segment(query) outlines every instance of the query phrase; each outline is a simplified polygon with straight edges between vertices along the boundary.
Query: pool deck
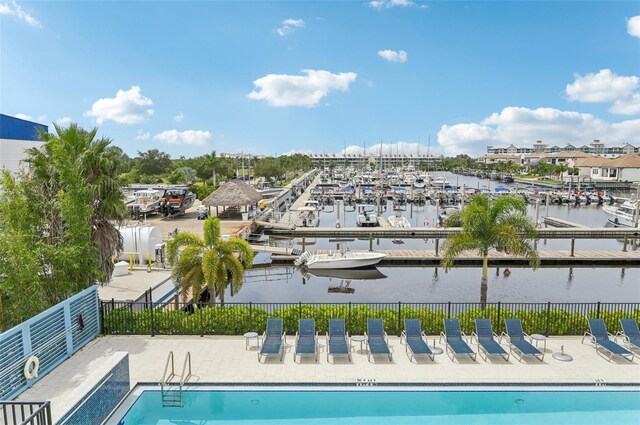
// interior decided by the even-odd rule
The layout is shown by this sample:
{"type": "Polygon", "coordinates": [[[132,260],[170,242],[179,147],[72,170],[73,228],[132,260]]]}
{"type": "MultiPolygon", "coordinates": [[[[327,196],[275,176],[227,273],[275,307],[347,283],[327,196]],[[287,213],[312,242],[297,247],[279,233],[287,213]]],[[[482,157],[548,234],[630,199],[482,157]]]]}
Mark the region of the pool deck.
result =
{"type": "MultiPolygon", "coordinates": [[[[636,357],[633,362],[614,358],[611,362],[597,354],[590,344],[581,344],[581,337],[552,337],[548,339],[544,362],[530,358],[520,362],[513,356],[506,362],[500,358],[493,358],[486,362],[478,355],[476,363],[467,358],[457,358],[454,364],[446,354],[435,355],[435,362],[420,359],[418,364],[410,362],[398,337],[389,336],[389,344],[393,353],[393,362],[382,356],[368,363],[366,353],[360,350],[360,342],[352,342],[352,363],[341,359],[326,361],[326,339],[322,334],[319,339],[319,362],[315,363],[313,358],[303,358],[301,364],[293,361],[295,336],[288,336],[283,363],[274,358],[268,358],[266,363],[258,363],[255,339],[251,340],[249,349],[245,350],[245,339],[241,336],[106,336],[98,337],[17,398],[22,401],[51,401],[53,419],[59,418],[75,403],[70,400],[73,390],[82,383],[88,374],[108,356],[117,351],[129,351],[131,384],[159,382],[169,352],[174,351],[176,370],[181,371],[186,352],[191,352],[193,377],[188,382],[229,384],[242,383],[276,384],[289,383],[322,384],[357,384],[363,381],[379,384],[447,384],[452,385],[473,384],[559,384],[594,385],[600,380],[607,384],[640,384],[640,359],[636,357]],[[573,362],[559,362],[550,355],[559,351],[563,344],[567,353],[575,357],[573,362]]],[[[428,341],[431,345],[436,337],[428,336],[428,341]]],[[[478,350],[474,342],[472,349],[478,350]]]]}

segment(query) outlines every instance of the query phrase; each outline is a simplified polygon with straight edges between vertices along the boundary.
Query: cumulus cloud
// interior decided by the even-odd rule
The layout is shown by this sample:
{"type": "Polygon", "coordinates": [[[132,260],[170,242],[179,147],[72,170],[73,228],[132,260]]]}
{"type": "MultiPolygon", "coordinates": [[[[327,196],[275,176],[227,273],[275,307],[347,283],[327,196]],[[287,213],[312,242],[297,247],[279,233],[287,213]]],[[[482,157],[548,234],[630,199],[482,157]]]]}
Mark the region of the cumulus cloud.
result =
{"type": "Polygon", "coordinates": [[[373,8],[378,10],[387,8],[402,7],[410,7],[415,6],[415,2],[408,0],[376,0],[368,2],[368,5],[373,8]]]}
{"type": "Polygon", "coordinates": [[[184,118],[184,115],[181,111],[179,114],[173,117],[173,120],[177,122],[182,122],[184,118]]]}
{"type": "Polygon", "coordinates": [[[134,124],[143,122],[155,112],[149,107],[153,105],[152,100],[142,95],[141,90],[139,86],[132,86],[128,91],[119,90],[114,98],[102,98],[93,103],[91,110],[86,112],[85,115],[96,118],[96,121],[99,125],[108,120],[123,124],[134,124]]]}
{"type": "Polygon", "coordinates": [[[566,94],[571,101],[576,101],[590,103],[611,102],[629,95],[636,90],[640,82],[640,79],[636,76],[620,76],[607,69],[603,69],[596,74],[592,73],[582,76],[575,73],[575,82],[566,85],[566,94]]]}
{"type": "Polygon", "coordinates": [[[33,27],[40,28],[42,27],[41,23],[35,18],[31,15],[23,10],[19,4],[15,0],[11,0],[13,1],[0,3],[0,14],[3,15],[15,16],[15,17],[33,27]]]}
{"type": "Polygon", "coordinates": [[[568,143],[580,145],[589,143],[592,139],[599,139],[609,144],[617,144],[637,141],[640,133],[640,119],[613,123],[609,123],[590,114],[547,108],[532,109],[520,107],[506,107],[501,112],[495,113],[478,123],[463,123],[452,125],[443,125],[438,133],[438,142],[448,156],[463,153],[477,155],[484,153],[487,145],[529,145],[540,139],[546,144],[563,146],[568,143]]]}
{"type": "Polygon", "coordinates": [[[56,123],[63,126],[69,126],[67,125],[71,124],[72,120],[70,117],[65,117],[67,116],[60,118],[57,121],[56,119],[56,123]]]}
{"type": "Polygon", "coordinates": [[[16,115],[15,113],[15,117],[21,119],[31,121],[33,121],[33,118],[30,116],[26,114],[21,113],[17,113],[16,115]]]}
{"type": "Polygon", "coordinates": [[[627,20],[627,31],[631,36],[635,37],[640,38],[640,15],[631,18],[627,20]]]}
{"type": "Polygon", "coordinates": [[[173,145],[183,145],[200,146],[205,145],[212,139],[212,135],[209,131],[189,130],[183,131],[181,132],[173,129],[164,131],[153,136],[153,139],[159,141],[164,144],[173,145]]]}
{"type": "Polygon", "coordinates": [[[356,73],[348,72],[335,74],[328,71],[307,69],[300,71],[305,75],[269,74],[252,82],[257,88],[246,96],[250,99],[264,100],[271,106],[277,107],[300,106],[309,108],[316,106],[331,90],[338,90],[344,92],[348,91],[349,85],[358,78],[356,73]]]}
{"type": "Polygon", "coordinates": [[[637,92],[629,96],[619,99],[609,108],[609,112],[616,114],[629,115],[636,115],[640,114],[640,92],[637,92]]]}
{"type": "Polygon", "coordinates": [[[380,57],[390,62],[401,63],[405,63],[408,58],[406,51],[402,50],[398,51],[390,50],[381,50],[377,52],[380,57]]]}
{"type": "Polygon", "coordinates": [[[288,18],[282,22],[282,26],[275,30],[277,34],[281,36],[285,36],[290,34],[294,32],[298,28],[302,28],[305,26],[305,22],[301,19],[288,18]]]}
{"type": "Polygon", "coordinates": [[[147,132],[143,131],[145,130],[139,129],[136,134],[135,140],[148,140],[151,136],[149,132],[147,132]]]}

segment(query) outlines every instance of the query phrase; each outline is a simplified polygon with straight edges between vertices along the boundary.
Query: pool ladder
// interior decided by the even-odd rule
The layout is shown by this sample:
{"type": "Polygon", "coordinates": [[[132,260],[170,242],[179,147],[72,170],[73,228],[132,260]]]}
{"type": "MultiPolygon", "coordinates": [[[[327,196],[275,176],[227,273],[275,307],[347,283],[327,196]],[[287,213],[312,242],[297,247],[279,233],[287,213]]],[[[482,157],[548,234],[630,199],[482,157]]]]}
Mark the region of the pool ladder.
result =
{"type": "Polygon", "coordinates": [[[173,351],[170,351],[166,362],[162,378],[160,381],[162,406],[165,407],[184,407],[182,394],[184,384],[187,383],[192,374],[191,363],[191,357],[190,352],[187,352],[183,366],[182,373],[176,390],[175,385],[171,381],[179,375],[175,375],[174,360],[174,355],[173,351]]]}

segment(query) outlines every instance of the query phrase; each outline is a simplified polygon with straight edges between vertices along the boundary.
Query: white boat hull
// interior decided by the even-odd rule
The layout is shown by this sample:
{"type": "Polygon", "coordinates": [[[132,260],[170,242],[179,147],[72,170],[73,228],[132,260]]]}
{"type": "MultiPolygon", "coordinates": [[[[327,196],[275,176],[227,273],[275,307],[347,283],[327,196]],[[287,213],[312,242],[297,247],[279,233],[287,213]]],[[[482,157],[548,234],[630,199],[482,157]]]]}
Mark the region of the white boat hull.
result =
{"type": "Polygon", "coordinates": [[[379,263],[388,254],[364,252],[365,255],[357,255],[361,253],[354,252],[350,252],[350,255],[342,256],[338,253],[334,255],[326,254],[319,254],[313,255],[309,261],[305,265],[309,270],[320,269],[350,269],[371,266],[379,263]]]}

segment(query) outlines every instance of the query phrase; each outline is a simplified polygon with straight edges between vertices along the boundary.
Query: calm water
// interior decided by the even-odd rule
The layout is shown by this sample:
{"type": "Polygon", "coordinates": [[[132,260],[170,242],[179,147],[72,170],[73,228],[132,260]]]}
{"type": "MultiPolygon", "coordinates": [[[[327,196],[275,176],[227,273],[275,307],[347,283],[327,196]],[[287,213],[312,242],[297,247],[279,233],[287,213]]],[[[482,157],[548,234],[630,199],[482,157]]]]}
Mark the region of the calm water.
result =
{"type": "Polygon", "coordinates": [[[122,421],[123,425],[153,424],[158,425],[184,423],[208,425],[245,424],[399,424],[536,424],[544,423],[561,424],[609,424],[613,421],[617,424],[636,424],[640,414],[637,391],[349,391],[315,391],[299,389],[295,391],[188,391],[184,393],[185,408],[161,408],[160,391],[144,391],[122,421]]]}

